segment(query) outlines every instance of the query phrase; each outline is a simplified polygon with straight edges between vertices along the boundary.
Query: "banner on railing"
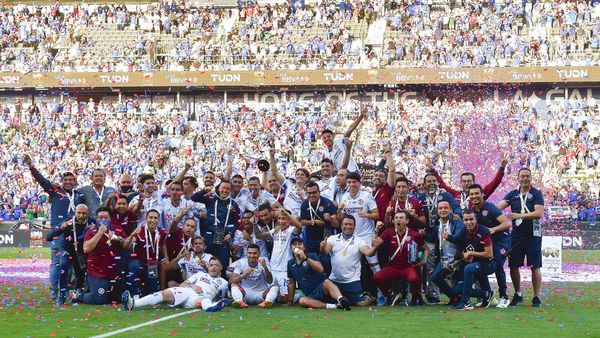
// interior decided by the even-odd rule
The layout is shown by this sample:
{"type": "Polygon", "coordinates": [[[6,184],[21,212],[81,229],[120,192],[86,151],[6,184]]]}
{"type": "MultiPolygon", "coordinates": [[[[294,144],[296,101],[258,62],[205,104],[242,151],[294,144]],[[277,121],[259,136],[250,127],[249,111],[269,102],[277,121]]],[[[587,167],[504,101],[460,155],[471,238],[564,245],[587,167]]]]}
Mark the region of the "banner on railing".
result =
{"type": "Polygon", "coordinates": [[[487,84],[497,83],[506,84],[565,83],[587,83],[600,81],[600,66],[579,67],[570,66],[568,67],[507,67],[485,68],[399,68],[340,70],[277,70],[255,71],[191,71],[171,72],[167,71],[145,72],[117,72],[105,73],[101,72],[37,73],[0,73],[0,88],[8,89],[15,88],[88,88],[163,87],[205,88],[210,90],[214,88],[237,87],[252,87],[275,86],[282,87],[315,86],[374,85],[446,84],[487,84]]]}

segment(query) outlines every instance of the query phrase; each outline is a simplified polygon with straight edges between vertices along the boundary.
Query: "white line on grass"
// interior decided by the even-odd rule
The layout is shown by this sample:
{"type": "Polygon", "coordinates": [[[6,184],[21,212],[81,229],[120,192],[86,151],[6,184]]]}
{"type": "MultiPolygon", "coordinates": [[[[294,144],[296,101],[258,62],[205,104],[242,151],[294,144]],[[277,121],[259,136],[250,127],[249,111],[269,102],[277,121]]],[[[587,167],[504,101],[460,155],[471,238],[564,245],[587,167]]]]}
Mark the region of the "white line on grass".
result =
{"type": "Polygon", "coordinates": [[[94,336],[90,338],[99,338],[108,337],[120,334],[129,331],[137,329],[145,326],[152,325],[156,323],[174,318],[182,316],[188,314],[200,311],[202,309],[196,309],[188,311],[167,316],[156,320],[152,320],[147,322],[135,325],[114,331],[99,335],[94,336]]]}

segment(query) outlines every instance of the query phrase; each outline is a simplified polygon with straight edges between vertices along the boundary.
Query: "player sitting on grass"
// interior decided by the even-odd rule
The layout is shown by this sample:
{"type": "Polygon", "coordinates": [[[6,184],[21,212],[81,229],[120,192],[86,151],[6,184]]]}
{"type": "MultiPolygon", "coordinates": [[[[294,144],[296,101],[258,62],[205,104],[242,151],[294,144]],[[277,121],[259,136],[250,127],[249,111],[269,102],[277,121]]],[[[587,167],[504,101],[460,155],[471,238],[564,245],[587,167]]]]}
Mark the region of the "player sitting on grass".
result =
{"type": "Polygon", "coordinates": [[[257,304],[262,308],[270,308],[278,295],[279,289],[276,285],[271,285],[273,282],[273,277],[270,271],[269,262],[266,257],[259,257],[260,249],[258,245],[254,244],[249,244],[245,258],[239,260],[234,263],[235,267],[232,275],[230,279],[231,289],[231,294],[234,301],[232,304],[234,307],[245,308],[250,304],[257,304]]]}
{"type": "Polygon", "coordinates": [[[172,307],[180,306],[184,308],[201,308],[208,312],[213,312],[223,309],[227,304],[227,300],[223,298],[215,302],[214,299],[218,296],[225,297],[228,285],[226,280],[220,277],[222,268],[222,265],[218,259],[213,257],[209,262],[208,273],[202,272],[198,272],[185,281],[178,287],[169,288],[165,290],[151,294],[136,300],[133,299],[129,291],[125,291],[122,296],[122,302],[125,310],[130,311],[141,307],[150,306],[154,306],[163,302],[168,304],[172,307]]]}

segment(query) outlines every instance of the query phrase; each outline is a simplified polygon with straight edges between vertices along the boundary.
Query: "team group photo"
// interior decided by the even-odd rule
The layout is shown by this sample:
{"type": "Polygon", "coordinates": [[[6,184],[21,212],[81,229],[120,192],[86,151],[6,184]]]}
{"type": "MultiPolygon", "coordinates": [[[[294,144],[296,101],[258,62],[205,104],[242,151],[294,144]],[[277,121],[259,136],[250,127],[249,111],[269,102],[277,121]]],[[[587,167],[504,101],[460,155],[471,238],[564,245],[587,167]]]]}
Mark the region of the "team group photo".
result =
{"type": "Polygon", "coordinates": [[[212,336],[501,337],[520,335],[535,337],[600,337],[600,199],[600,3],[592,0],[225,0],[25,1],[0,3],[0,306],[6,337],[212,336]]]}

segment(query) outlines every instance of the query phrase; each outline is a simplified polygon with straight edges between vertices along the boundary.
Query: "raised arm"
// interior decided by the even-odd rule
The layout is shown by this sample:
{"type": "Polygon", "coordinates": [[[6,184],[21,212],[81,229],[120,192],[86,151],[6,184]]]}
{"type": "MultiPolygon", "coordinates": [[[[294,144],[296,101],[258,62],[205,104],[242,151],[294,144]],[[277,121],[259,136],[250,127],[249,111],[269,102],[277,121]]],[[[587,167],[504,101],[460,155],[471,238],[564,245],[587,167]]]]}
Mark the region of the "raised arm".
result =
{"type": "Polygon", "coordinates": [[[338,170],[345,169],[347,169],[350,159],[351,153],[351,149],[353,145],[353,141],[350,139],[345,139],[344,142],[346,146],[346,151],[345,151],[341,166],[338,170]]]}
{"type": "MultiPolygon", "coordinates": [[[[177,175],[173,180],[173,182],[182,182],[185,177],[185,176],[192,166],[190,163],[186,163],[184,169],[179,173],[177,175]]],[[[165,185],[165,189],[168,191],[170,185],[166,186],[165,185]]]]}
{"type": "Polygon", "coordinates": [[[285,182],[285,176],[280,173],[277,167],[277,160],[275,157],[276,149],[272,148],[269,151],[269,158],[270,166],[272,173],[272,174],[278,181],[282,186],[285,182]]]}
{"type": "Polygon", "coordinates": [[[501,165],[495,176],[493,180],[484,187],[483,188],[484,199],[487,200],[494,192],[500,184],[503,178],[505,173],[505,169],[508,162],[506,158],[505,157],[502,161],[501,165]]]}
{"type": "Polygon", "coordinates": [[[361,122],[366,116],[368,109],[366,105],[363,105],[360,113],[356,120],[351,124],[344,134],[344,138],[349,138],[357,127],[358,127],[361,122]]]}
{"type": "Polygon", "coordinates": [[[394,188],[396,183],[396,173],[395,175],[396,170],[394,158],[392,153],[391,150],[387,150],[386,153],[386,161],[388,165],[387,182],[387,183],[390,187],[394,188]]]}
{"type": "Polygon", "coordinates": [[[23,162],[28,166],[31,173],[34,179],[39,183],[46,193],[50,194],[51,196],[56,195],[56,192],[53,184],[41,174],[33,164],[30,155],[26,154],[23,159],[23,162]]]}

